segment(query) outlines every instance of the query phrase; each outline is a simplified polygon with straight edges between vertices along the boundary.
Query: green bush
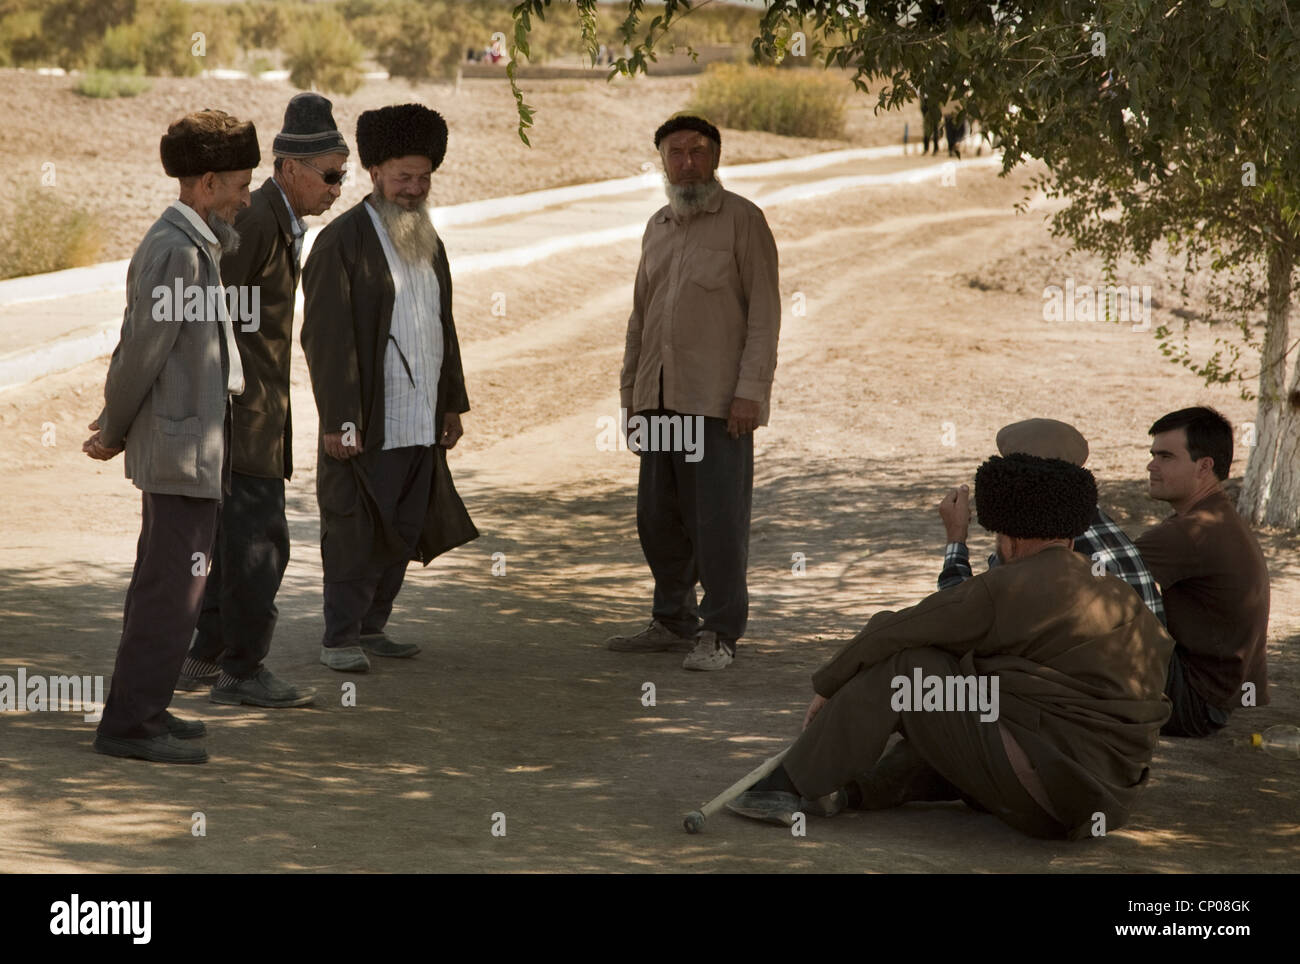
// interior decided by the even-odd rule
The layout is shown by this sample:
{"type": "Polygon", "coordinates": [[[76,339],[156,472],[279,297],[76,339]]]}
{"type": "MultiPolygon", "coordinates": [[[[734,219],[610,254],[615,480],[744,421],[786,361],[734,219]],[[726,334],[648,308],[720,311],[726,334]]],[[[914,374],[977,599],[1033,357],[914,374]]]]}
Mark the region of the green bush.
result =
{"type": "Polygon", "coordinates": [[[95,216],[54,194],[52,188],[34,188],[18,198],[6,221],[6,230],[0,233],[0,278],[16,277],[96,263],[102,247],[100,227],[95,216]]]}
{"type": "Polygon", "coordinates": [[[363,50],[336,12],[330,11],[313,17],[300,23],[290,36],[285,48],[286,64],[290,72],[290,82],[300,89],[318,88],[323,91],[350,94],[360,86],[362,79],[360,68],[363,50]]]}
{"type": "Polygon", "coordinates": [[[149,82],[138,70],[133,72],[119,71],[93,70],[85,73],[78,80],[74,88],[77,93],[94,98],[110,98],[135,96],[149,89],[149,82]]]}
{"type": "Polygon", "coordinates": [[[716,64],[711,66],[698,84],[691,110],[703,114],[718,126],[746,130],[760,130],[790,136],[830,139],[843,138],[847,89],[833,78],[822,73],[741,66],[729,64],[716,64]]]}
{"type": "Polygon", "coordinates": [[[0,19],[0,64],[6,65],[23,66],[42,63],[50,56],[50,46],[42,26],[42,16],[37,10],[24,10],[7,15],[0,19]]]}
{"type": "Polygon", "coordinates": [[[457,11],[443,4],[422,5],[414,3],[403,3],[396,7],[392,30],[376,43],[376,59],[392,77],[402,77],[413,81],[439,78],[450,79],[455,77],[465,49],[460,37],[474,29],[472,22],[467,29],[465,18],[458,15],[457,11]]]}

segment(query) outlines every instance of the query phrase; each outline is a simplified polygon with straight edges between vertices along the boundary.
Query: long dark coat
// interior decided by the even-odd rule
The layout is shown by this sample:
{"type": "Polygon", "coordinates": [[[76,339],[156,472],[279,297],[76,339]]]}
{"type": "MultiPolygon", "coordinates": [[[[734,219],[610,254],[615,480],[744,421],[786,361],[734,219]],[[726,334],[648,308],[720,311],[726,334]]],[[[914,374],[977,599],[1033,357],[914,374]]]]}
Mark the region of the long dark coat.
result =
{"type": "MultiPolygon", "coordinates": [[[[359,577],[368,565],[382,566],[409,557],[408,550],[389,520],[382,519],[372,496],[365,455],[340,462],[324,453],[323,435],[341,431],[351,422],[366,453],[377,454],[384,444],[384,360],[394,302],[394,288],[382,245],[363,200],[324,228],[314,243],[303,271],[305,306],[301,338],[319,414],[317,492],[321,515],[322,557],[327,581],[359,577]]],[[[452,482],[442,445],[434,445],[434,474],[425,519],[415,555],[424,565],[440,554],[479,536],[452,482]]],[[[440,239],[433,261],[439,287],[444,353],[437,394],[435,424],[440,432],[445,413],[469,411],[458,341],[452,314],[452,288],[447,255],[440,239]]]]}

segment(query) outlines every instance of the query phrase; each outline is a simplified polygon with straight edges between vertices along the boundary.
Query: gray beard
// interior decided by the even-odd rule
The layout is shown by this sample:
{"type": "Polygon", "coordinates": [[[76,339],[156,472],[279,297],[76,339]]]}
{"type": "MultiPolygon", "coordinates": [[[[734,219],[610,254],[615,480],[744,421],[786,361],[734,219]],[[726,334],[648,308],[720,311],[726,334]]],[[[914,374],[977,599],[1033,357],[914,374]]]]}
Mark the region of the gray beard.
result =
{"type": "Polygon", "coordinates": [[[394,202],[384,199],[377,193],[372,193],[369,199],[381,221],[395,250],[404,261],[411,264],[427,264],[432,261],[438,245],[438,235],[430,218],[427,203],[421,202],[414,210],[408,210],[394,202]]]}
{"type": "Polygon", "coordinates": [[[723,188],[715,173],[707,182],[697,184],[675,185],[668,181],[665,174],[665,189],[671,209],[679,219],[689,219],[704,211],[721,193],[723,188]]]}
{"type": "Polygon", "coordinates": [[[229,223],[218,217],[214,212],[210,212],[207,218],[207,224],[217,239],[223,255],[235,253],[239,247],[241,238],[237,230],[229,223]]]}

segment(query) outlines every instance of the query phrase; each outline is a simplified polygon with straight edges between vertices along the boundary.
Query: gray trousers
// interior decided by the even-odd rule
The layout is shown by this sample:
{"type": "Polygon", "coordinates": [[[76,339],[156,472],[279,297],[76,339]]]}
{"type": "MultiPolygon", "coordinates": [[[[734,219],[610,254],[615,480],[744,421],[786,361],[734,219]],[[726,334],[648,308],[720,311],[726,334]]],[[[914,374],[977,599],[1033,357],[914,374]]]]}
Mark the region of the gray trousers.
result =
{"type": "Polygon", "coordinates": [[[699,631],[712,631],[732,643],[744,634],[748,614],[747,565],[753,477],[753,434],[731,439],[726,431],[726,419],[705,417],[701,459],[687,462],[686,452],[642,452],[637,503],[637,525],[641,546],[655,581],[652,616],[681,636],[693,636],[699,631]],[[704,588],[703,600],[697,605],[696,583],[704,588]]]}
{"type": "Polygon", "coordinates": [[[431,447],[414,446],[383,450],[368,459],[367,469],[373,493],[380,510],[390,521],[409,548],[408,558],[384,567],[371,566],[360,578],[345,580],[324,579],[325,632],[322,645],[330,648],[359,645],[360,635],[380,633],[385,627],[403,583],[409,559],[414,558],[428,507],[433,476],[433,453],[431,447]]]}

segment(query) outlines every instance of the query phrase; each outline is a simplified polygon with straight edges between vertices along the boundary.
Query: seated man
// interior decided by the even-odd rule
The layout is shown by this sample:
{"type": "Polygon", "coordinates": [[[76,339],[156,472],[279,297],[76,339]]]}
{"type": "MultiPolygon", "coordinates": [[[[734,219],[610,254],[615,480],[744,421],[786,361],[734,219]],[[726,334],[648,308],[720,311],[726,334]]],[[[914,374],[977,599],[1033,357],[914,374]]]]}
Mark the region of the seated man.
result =
{"type": "Polygon", "coordinates": [[[1169,413],[1150,427],[1152,460],[1148,466],[1150,495],[1172,506],[1175,514],[1139,537],[1137,546],[1163,590],[1170,632],[1177,644],[1170,664],[1166,692],[1174,705],[1164,735],[1201,737],[1223,728],[1233,707],[1267,703],[1266,639],[1270,605],[1269,577],[1262,549],[1222,488],[1232,462],[1233,435],[1229,422],[1213,409],[1197,407],[1169,413]]]}
{"type": "MultiPolygon", "coordinates": [[[[1157,584],[1137,548],[1120,527],[1097,506],[1087,531],[1073,541],[1073,549],[1096,563],[1101,562],[1107,571],[1131,584],[1152,612],[1164,624],[1166,616],[1157,584]]],[[[1007,425],[997,432],[996,443],[1002,456],[1018,453],[1065,460],[1081,468],[1086,462],[1089,452],[1087,440],[1072,425],[1052,419],[1035,418],[1007,425]]],[[[972,575],[966,543],[970,520],[968,487],[962,486],[952,490],[940,503],[939,510],[947,535],[944,565],[937,582],[940,590],[958,584],[972,575]]],[[[988,558],[990,568],[998,563],[995,553],[988,558]]]]}
{"type": "Polygon", "coordinates": [[[976,472],[976,505],[980,524],[996,533],[1000,565],[900,612],[880,612],[812,679],[815,692],[802,732],[775,771],[730,805],[742,815],[788,824],[796,810],[832,815],[845,805],[874,810],[917,800],[964,799],[1030,836],[1078,839],[1123,825],[1146,777],[1158,734],[1171,709],[1161,690],[1173,641],[1128,585],[1111,575],[1093,576],[1091,563],[1069,548],[1094,515],[1097,491],[1091,472],[1062,460],[1016,454],[988,459],[976,472]],[[991,691],[992,699],[973,708],[953,682],[977,681],[981,696],[991,691]],[[900,730],[904,739],[881,759],[889,734],[900,730]]]}

